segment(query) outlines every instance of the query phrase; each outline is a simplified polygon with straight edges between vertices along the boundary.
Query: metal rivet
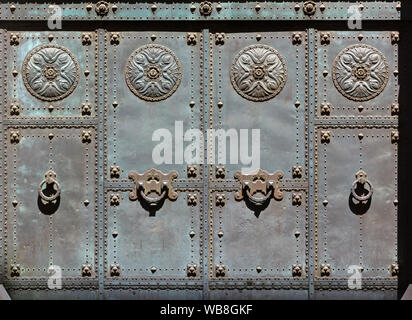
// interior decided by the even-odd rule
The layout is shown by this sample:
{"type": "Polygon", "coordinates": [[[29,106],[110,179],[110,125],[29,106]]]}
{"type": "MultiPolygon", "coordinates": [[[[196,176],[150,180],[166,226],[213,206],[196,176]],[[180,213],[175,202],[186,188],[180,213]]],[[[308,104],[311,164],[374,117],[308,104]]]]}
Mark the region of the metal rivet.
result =
{"type": "Polygon", "coordinates": [[[117,11],[118,7],[116,5],[112,5],[112,11],[115,12],[117,11]]]}
{"type": "Polygon", "coordinates": [[[319,8],[320,8],[321,11],[324,11],[326,8],[326,6],[322,3],[319,8]]]}
{"type": "Polygon", "coordinates": [[[259,274],[262,270],[262,267],[261,266],[257,266],[256,269],[256,270],[259,274]]]}
{"type": "Polygon", "coordinates": [[[399,202],[398,201],[396,198],[393,203],[394,203],[395,206],[397,206],[399,202]]]}
{"type": "Polygon", "coordinates": [[[221,101],[219,101],[217,105],[220,109],[221,108],[223,107],[223,102],[221,101]]]}
{"type": "Polygon", "coordinates": [[[260,41],[262,37],[260,34],[257,34],[256,37],[257,41],[260,41]]]}
{"type": "Polygon", "coordinates": [[[189,235],[192,239],[195,235],[195,232],[194,231],[190,231],[189,235]]]}
{"type": "Polygon", "coordinates": [[[48,138],[49,136],[50,141],[51,140],[54,138],[54,134],[53,133],[49,133],[48,138]]]}
{"type": "Polygon", "coordinates": [[[359,139],[362,140],[364,136],[363,133],[359,133],[358,136],[359,139]]]}
{"type": "Polygon", "coordinates": [[[151,272],[154,273],[157,271],[157,268],[153,266],[151,269],[151,272]]]}
{"type": "Polygon", "coordinates": [[[51,41],[54,39],[54,35],[53,34],[49,34],[48,38],[50,42],[51,41]]]}
{"type": "Polygon", "coordinates": [[[52,112],[54,109],[53,105],[49,105],[48,108],[49,112],[52,112]]]}
{"type": "Polygon", "coordinates": [[[112,234],[113,238],[116,238],[118,236],[118,232],[116,231],[115,230],[112,234]]]}
{"type": "Polygon", "coordinates": [[[259,12],[261,9],[261,7],[258,3],[255,7],[256,12],[259,12]]]}
{"type": "Polygon", "coordinates": [[[152,12],[155,12],[157,10],[157,6],[156,5],[152,5],[151,8],[152,12]]]}
{"type": "Polygon", "coordinates": [[[195,12],[196,8],[195,4],[194,6],[193,4],[190,8],[190,9],[192,13],[195,12]]]}
{"type": "Polygon", "coordinates": [[[89,205],[90,201],[86,199],[85,201],[84,199],[84,205],[87,206],[89,205]]]}
{"type": "Polygon", "coordinates": [[[221,238],[223,237],[224,233],[221,231],[218,232],[218,237],[221,238]]]}
{"type": "Polygon", "coordinates": [[[328,71],[325,69],[323,72],[324,77],[326,77],[328,75],[328,71]]]}
{"type": "Polygon", "coordinates": [[[115,109],[118,105],[118,102],[116,101],[115,100],[112,104],[114,108],[115,106],[115,109]]]}
{"type": "Polygon", "coordinates": [[[13,200],[12,203],[12,204],[15,208],[18,204],[18,201],[17,200],[13,200]]]}
{"type": "Polygon", "coordinates": [[[154,34],[152,34],[151,37],[152,41],[153,41],[158,37],[154,34]]]}
{"type": "Polygon", "coordinates": [[[221,4],[218,4],[216,7],[216,9],[219,13],[222,9],[222,8],[221,4]]]}
{"type": "Polygon", "coordinates": [[[360,34],[359,33],[358,38],[360,41],[364,38],[363,34],[360,34]]]}
{"type": "Polygon", "coordinates": [[[323,203],[324,206],[326,207],[328,204],[328,200],[324,200],[323,203]]]}
{"type": "Polygon", "coordinates": [[[190,101],[189,105],[191,108],[195,106],[195,102],[193,101],[194,100],[190,101]]]}
{"type": "Polygon", "coordinates": [[[300,106],[300,104],[301,104],[299,100],[298,99],[295,103],[295,106],[296,108],[300,106]]]}
{"type": "Polygon", "coordinates": [[[294,11],[299,11],[300,7],[297,3],[294,8],[296,10],[294,11]]]}
{"type": "Polygon", "coordinates": [[[10,9],[12,13],[16,10],[16,6],[12,4],[10,7],[10,9]]]}
{"type": "Polygon", "coordinates": [[[92,9],[92,5],[90,4],[89,4],[86,6],[86,10],[89,11],[93,10],[92,9]]]}
{"type": "Polygon", "coordinates": [[[12,73],[14,77],[18,75],[18,71],[14,69],[12,72],[12,73]]]}
{"type": "Polygon", "coordinates": [[[300,232],[298,231],[296,231],[294,235],[295,235],[296,239],[297,238],[300,236],[300,232]]]}
{"type": "Polygon", "coordinates": [[[90,74],[90,71],[89,70],[85,70],[84,73],[86,77],[90,74]]]}
{"type": "Polygon", "coordinates": [[[396,6],[396,10],[397,8],[398,12],[401,8],[401,2],[398,2],[396,6]]]}
{"type": "Polygon", "coordinates": [[[394,70],[394,72],[393,72],[396,77],[399,73],[399,71],[398,70],[394,70]]]}
{"type": "Polygon", "coordinates": [[[359,112],[361,112],[365,109],[364,108],[361,104],[358,108],[359,112]]]}
{"type": "Polygon", "coordinates": [[[362,11],[364,8],[364,6],[361,2],[359,5],[359,9],[362,11]]]}

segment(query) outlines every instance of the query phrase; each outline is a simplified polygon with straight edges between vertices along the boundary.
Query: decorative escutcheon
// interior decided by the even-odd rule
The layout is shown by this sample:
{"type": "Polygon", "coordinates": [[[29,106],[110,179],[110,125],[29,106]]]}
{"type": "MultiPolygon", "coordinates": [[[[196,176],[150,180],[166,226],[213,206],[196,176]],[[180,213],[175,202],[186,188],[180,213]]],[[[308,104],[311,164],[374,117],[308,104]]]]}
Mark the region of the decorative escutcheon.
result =
{"type": "Polygon", "coordinates": [[[271,197],[279,201],[283,199],[283,194],[278,186],[279,180],[283,178],[283,171],[277,171],[271,174],[264,170],[260,169],[255,173],[247,174],[243,174],[239,171],[235,173],[234,177],[241,183],[241,187],[235,194],[235,199],[239,201],[243,200],[245,195],[251,203],[257,206],[262,206],[268,201],[270,201],[271,197]],[[255,196],[260,193],[263,196],[255,196]]]}
{"type": "Polygon", "coordinates": [[[39,184],[38,191],[39,196],[45,201],[49,202],[53,201],[59,197],[61,190],[60,186],[56,179],[56,174],[54,171],[50,170],[45,173],[45,179],[39,184]],[[56,193],[50,196],[46,196],[43,192],[42,188],[44,184],[49,185],[55,185],[56,187],[55,192],[56,193]]]}
{"type": "Polygon", "coordinates": [[[351,189],[351,193],[353,197],[357,200],[362,202],[364,201],[368,201],[371,197],[373,193],[373,187],[371,183],[366,179],[367,175],[363,170],[361,170],[356,173],[356,179],[353,183],[351,189]],[[358,195],[356,192],[356,187],[359,185],[363,187],[366,185],[370,186],[369,187],[369,192],[365,195],[358,195]]]}
{"type": "Polygon", "coordinates": [[[166,174],[156,169],[152,168],[142,174],[135,171],[131,171],[128,175],[129,179],[132,179],[135,184],[133,191],[129,193],[129,199],[133,201],[139,199],[144,201],[150,206],[156,206],[162,201],[167,198],[173,201],[178,198],[178,193],[173,190],[172,185],[172,181],[178,177],[178,173],[174,170],[166,174]]]}

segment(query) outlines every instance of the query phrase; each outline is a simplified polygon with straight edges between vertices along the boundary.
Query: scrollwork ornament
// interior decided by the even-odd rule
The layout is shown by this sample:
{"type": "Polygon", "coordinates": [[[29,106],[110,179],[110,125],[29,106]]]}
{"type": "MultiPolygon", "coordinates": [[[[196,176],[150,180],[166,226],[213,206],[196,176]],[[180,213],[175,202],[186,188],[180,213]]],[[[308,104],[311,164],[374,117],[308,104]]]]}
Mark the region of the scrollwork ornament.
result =
{"type": "Polygon", "coordinates": [[[141,47],[134,51],[131,55],[126,66],[125,74],[126,82],[129,88],[135,95],[144,100],[149,101],[158,101],[163,100],[171,96],[177,89],[181,80],[181,65],[179,60],[171,50],[161,45],[155,44],[150,44],[141,47]]]}
{"type": "Polygon", "coordinates": [[[333,63],[333,70],[332,74],[334,84],[337,89],[342,95],[351,100],[358,101],[365,101],[373,99],[383,91],[387,84],[389,77],[389,68],[388,63],[384,55],[377,49],[371,46],[363,44],[358,44],[347,47],[340,52],[333,63]]]}
{"type": "Polygon", "coordinates": [[[22,72],[22,76],[24,84],[29,92],[38,99],[46,101],[54,101],[62,99],[71,94],[77,86],[79,79],[79,65],[77,61],[70,51],[63,46],[49,44],[36,47],[28,53],[23,63],[22,72]]]}
{"type": "Polygon", "coordinates": [[[251,45],[240,51],[233,61],[231,69],[231,82],[238,94],[247,99],[258,102],[266,101],[275,97],[283,88],[287,79],[287,68],[284,58],[272,47],[265,45],[251,45]]]}

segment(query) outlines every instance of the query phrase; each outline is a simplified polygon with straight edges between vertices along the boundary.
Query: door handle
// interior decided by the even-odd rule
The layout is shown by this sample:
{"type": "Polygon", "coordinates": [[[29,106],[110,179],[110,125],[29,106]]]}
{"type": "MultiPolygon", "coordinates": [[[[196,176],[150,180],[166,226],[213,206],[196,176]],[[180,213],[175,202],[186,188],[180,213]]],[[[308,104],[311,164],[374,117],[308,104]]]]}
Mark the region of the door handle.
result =
{"type": "Polygon", "coordinates": [[[367,201],[372,197],[373,191],[373,185],[366,179],[367,175],[365,171],[361,170],[356,173],[356,179],[353,183],[351,189],[351,193],[353,197],[357,200],[362,202],[367,201]],[[365,195],[360,195],[356,193],[356,186],[361,186],[365,191],[365,185],[369,185],[369,190],[367,194],[365,195]]]}
{"type": "Polygon", "coordinates": [[[60,195],[61,191],[60,185],[59,184],[56,179],[56,174],[53,170],[48,170],[45,174],[45,179],[39,184],[38,191],[39,196],[45,201],[50,202],[55,200],[60,195]],[[50,196],[46,196],[43,191],[42,187],[46,184],[47,185],[52,185],[56,186],[56,193],[50,196]]]}
{"type": "Polygon", "coordinates": [[[167,198],[173,201],[177,199],[178,193],[173,190],[172,183],[173,180],[178,177],[178,173],[173,170],[166,174],[153,168],[141,174],[135,171],[130,171],[128,175],[129,179],[132,179],[135,185],[132,192],[129,193],[129,198],[131,201],[142,200],[152,207],[158,206],[165,198],[167,198]]]}

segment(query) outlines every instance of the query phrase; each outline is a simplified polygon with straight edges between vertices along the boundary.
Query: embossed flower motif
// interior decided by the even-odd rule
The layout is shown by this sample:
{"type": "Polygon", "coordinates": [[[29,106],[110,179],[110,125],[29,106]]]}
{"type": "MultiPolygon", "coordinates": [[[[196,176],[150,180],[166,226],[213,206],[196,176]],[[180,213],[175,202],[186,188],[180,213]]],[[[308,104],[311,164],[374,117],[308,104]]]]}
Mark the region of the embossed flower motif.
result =
{"type": "Polygon", "coordinates": [[[41,100],[52,101],[61,99],[69,95],[75,88],[78,82],[79,70],[78,63],[72,55],[66,48],[56,45],[40,46],[32,50],[26,57],[23,64],[23,80],[26,87],[30,93],[41,100]]]}
{"type": "Polygon", "coordinates": [[[238,93],[245,98],[254,101],[266,101],[276,96],[283,88],[286,82],[287,76],[287,68],[283,57],[272,47],[265,45],[252,45],[244,49],[236,56],[232,65],[231,74],[231,78],[232,84],[238,93]]]}
{"type": "Polygon", "coordinates": [[[151,44],[138,48],[130,57],[126,69],[126,81],[131,91],[137,96],[142,99],[150,101],[157,101],[165,99],[175,92],[180,83],[181,75],[181,70],[180,63],[171,50],[163,46],[155,44],[151,44]]]}
{"type": "Polygon", "coordinates": [[[375,48],[367,45],[362,44],[360,45],[353,45],[346,48],[340,52],[334,62],[333,75],[333,80],[336,87],[343,95],[349,99],[357,101],[366,101],[372,99],[381,93],[385,87],[388,81],[389,73],[387,60],[381,52],[375,48]]]}

